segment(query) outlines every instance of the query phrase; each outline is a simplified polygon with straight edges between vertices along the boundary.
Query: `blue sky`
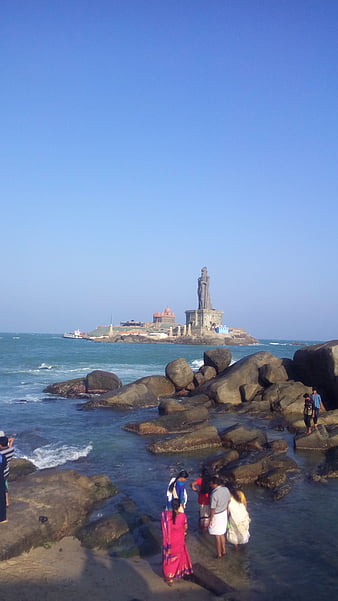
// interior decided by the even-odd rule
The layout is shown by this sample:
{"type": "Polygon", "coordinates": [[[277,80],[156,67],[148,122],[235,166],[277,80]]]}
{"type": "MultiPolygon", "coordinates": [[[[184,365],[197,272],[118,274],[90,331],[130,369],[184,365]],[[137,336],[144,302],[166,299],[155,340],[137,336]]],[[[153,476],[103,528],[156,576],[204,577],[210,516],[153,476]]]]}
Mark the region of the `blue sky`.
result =
{"type": "Polygon", "coordinates": [[[0,331],[33,332],[60,332],[76,328],[88,331],[101,324],[129,319],[151,321],[153,312],[170,306],[181,323],[186,309],[197,308],[197,279],[203,266],[209,268],[212,306],[224,311],[224,324],[245,328],[258,338],[327,340],[338,338],[337,224],[337,31],[338,3],[334,0],[148,0],[2,0],[0,20],[1,103],[0,130],[2,217],[1,221],[2,287],[0,306],[0,331]]]}

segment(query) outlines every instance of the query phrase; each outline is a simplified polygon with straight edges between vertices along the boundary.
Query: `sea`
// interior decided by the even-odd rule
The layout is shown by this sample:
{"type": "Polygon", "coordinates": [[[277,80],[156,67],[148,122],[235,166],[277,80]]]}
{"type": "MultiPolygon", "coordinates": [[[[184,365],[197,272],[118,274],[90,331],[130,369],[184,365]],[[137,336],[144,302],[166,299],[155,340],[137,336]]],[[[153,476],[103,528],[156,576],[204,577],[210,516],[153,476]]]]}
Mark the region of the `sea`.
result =
{"type": "MultiPolygon", "coordinates": [[[[113,372],[126,384],[147,375],[164,375],[166,363],[183,356],[195,371],[202,365],[204,351],[211,347],[168,344],[98,343],[82,339],[64,339],[61,334],[36,334],[4,333],[0,336],[0,430],[15,437],[15,455],[31,460],[41,470],[56,466],[62,469],[74,469],[88,475],[106,473],[122,492],[130,496],[144,513],[159,521],[165,498],[167,484],[171,476],[181,469],[187,469],[192,480],[198,476],[200,468],[207,456],[206,452],[161,456],[152,455],[145,447],[153,440],[125,431],[122,426],[130,422],[157,418],[157,409],[152,408],[123,412],[119,410],[101,409],[81,411],[81,399],[62,399],[46,394],[43,389],[49,384],[84,376],[95,369],[113,372]]],[[[295,459],[301,468],[301,474],[295,478],[291,492],[279,501],[273,501],[270,492],[254,485],[245,487],[251,521],[251,537],[248,545],[238,551],[229,547],[227,556],[220,562],[214,561],[214,542],[208,533],[198,533],[198,510],[196,494],[188,488],[187,513],[192,544],[199,542],[204,564],[234,588],[234,598],[244,601],[318,601],[337,598],[338,582],[338,480],[330,480],[326,483],[315,483],[307,476],[323,459],[323,453],[295,453],[292,433],[272,430],[270,421],[213,411],[209,420],[221,430],[238,422],[261,427],[266,431],[269,440],[283,436],[289,443],[289,455],[295,459]]],[[[230,347],[233,362],[258,351],[268,351],[279,357],[292,358],[297,349],[318,341],[299,341],[263,340],[259,344],[230,347]]],[[[109,501],[95,510],[93,519],[109,512],[109,501]]]]}

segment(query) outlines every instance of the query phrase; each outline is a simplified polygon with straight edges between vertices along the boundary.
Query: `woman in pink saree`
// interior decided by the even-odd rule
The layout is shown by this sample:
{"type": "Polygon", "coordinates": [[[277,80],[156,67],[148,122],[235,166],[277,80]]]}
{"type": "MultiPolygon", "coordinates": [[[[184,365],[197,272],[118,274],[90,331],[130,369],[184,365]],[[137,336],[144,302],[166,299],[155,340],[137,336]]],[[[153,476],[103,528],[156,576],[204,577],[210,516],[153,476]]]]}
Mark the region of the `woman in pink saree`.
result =
{"type": "Polygon", "coordinates": [[[185,536],[187,532],[187,519],[185,513],[180,512],[180,501],[177,499],[173,499],[171,511],[167,510],[163,511],[161,520],[163,539],[163,546],[162,565],[164,578],[168,585],[172,585],[175,579],[179,579],[185,576],[193,573],[191,561],[185,543],[185,536]]]}

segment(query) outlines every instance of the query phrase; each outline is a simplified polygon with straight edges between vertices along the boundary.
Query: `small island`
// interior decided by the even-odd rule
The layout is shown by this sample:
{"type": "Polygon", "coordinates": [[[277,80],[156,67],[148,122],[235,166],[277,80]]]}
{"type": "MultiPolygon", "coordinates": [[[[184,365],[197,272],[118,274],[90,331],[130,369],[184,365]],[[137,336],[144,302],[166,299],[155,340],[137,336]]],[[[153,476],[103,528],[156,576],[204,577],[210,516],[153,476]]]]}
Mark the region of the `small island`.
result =
{"type": "Polygon", "coordinates": [[[99,326],[87,335],[87,339],[97,342],[167,343],[180,344],[205,345],[241,345],[258,344],[259,341],[249,334],[245,329],[226,326],[222,324],[223,311],[214,309],[211,302],[210,291],[210,277],[205,266],[201,271],[201,275],[198,279],[197,293],[198,299],[198,309],[185,310],[186,324],[177,324],[174,312],[168,307],[162,312],[154,312],[152,322],[141,322],[132,320],[123,322],[118,326],[99,326]]]}

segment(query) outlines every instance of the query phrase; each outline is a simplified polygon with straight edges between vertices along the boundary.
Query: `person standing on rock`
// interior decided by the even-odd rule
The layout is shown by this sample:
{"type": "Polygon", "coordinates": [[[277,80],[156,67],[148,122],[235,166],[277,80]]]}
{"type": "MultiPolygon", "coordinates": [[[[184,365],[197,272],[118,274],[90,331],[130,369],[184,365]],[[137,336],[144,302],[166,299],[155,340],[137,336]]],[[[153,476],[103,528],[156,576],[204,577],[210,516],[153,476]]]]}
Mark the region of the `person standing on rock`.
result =
{"type": "Polygon", "coordinates": [[[5,476],[5,471],[7,467],[7,461],[6,456],[0,454],[0,523],[4,523],[7,522],[6,515],[6,497],[5,476]]]}
{"type": "Polygon", "coordinates": [[[172,503],[174,499],[178,499],[181,507],[180,511],[184,513],[187,502],[187,493],[185,487],[186,482],[189,476],[185,470],[181,470],[176,477],[172,477],[168,485],[167,492],[167,499],[166,510],[172,510],[172,503]]]}
{"type": "Polygon", "coordinates": [[[306,429],[306,434],[310,434],[311,432],[311,420],[314,414],[314,406],[312,398],[308,393],[303,394],[304,400],[303,416],[306,429]]]}
{"type": "Polygon", "coordinates": [[[314,409],[313,414],[314,427],[317,428],[318,417],[320,412],[320,409],[324,409],[322,402],[321,397],[316,387],[312,387],[312,393],[311,397],[313,402],[314,409]]]}
{"type": "Polygon", "coordinates": [[[203,468],[202,472],[200,477],[195,480],[191,485],[192,490],[198,493],[199,515],[199,525],[201,530],[205,530],[208,528],[210,521],[210,476],[209,472],[207,468],[203,468]]]}
{"type": "Polygon", "coordinates": [[[8,482],[9,470],[9,464],[14,454],[14,446],[13,448],[14,438],[12,437],[6,437],[2,431],[0,431],[0,453],[2,456],[6,456],[7,464],[4,475],[5,476],[6,496],[6,505],[8,508],[9,504],[8,482]]]}
{"type": "Polygon", "coordinates": [[[210,534],[215,536],[217,558],[220,558],[226,554],[226,542],[225,535],[227,528],[228,508],[231,497],[230,493],[227,487],[223,486],[219,476],[213,476],[211,479],[211,490],[212,488],[210,503],[210,522],[208,530],[210,534]]]}
{"type": "Polygon", "coordinates": [[[188,526],[186,514],[180,511],[181,507],[179,500],[175,498],[172,502],[172,509],[163,511],[161,518],[161,523],[163,539],[162,560],[162,567],[164,579],[170,587],[175,580],[191,575],[193,571],[191,562],[185,542],[185,538],[188,526]]]}

